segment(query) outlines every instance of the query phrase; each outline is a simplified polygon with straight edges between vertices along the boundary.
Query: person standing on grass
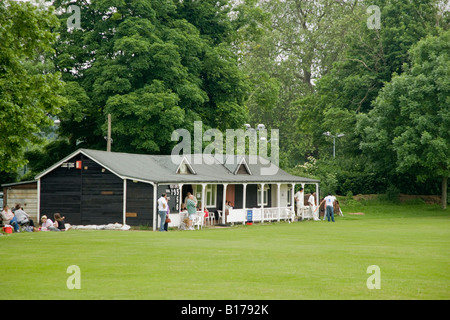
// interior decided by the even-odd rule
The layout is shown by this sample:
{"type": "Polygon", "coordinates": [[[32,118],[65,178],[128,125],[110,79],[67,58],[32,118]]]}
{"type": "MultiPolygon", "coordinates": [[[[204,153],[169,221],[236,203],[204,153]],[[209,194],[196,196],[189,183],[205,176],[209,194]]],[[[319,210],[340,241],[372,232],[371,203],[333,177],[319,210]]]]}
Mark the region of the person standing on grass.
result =
{"type": "MultiPolygon", "coordinates": [[[[334,207],[334,202],[336,201],[336,197],[331,195],[331,193],[329,193],[327,197],[324,198],[319,206],[324,202],[325,202],[325,212],[328,222],[330,221],[330,215],[333,223],[334,221],[335,223],[334,216],[334,210],[333,205],[334,207]]],[[[324,218],[325,220],[325,217],[324,218]]]]}
{"type": "Polygon", "coordinates": [[[299,215],[303,212],[304,200],[304,190],[302,187],[294,196],[294,197],[296,204],[297,208],[296,213],[297,211],[297,216],[301,216],[299,215]]]}
{"type": "MultiPolygon", "coordinates": [[[[169,217],[170,209],[169,205],[167,205],[166,216],[165,218],[164,231],[168,232],[168,226],[169,220],[168,222],[169,217]]],[[[168,204],[168,199],[166,194],[165,199],[168,204]]]]}
{"type": "MultiPolygon", "coordinates": [[[[309,197],[308,200],[309,209],[312,217],[313,215],[313,218],[316,210],[315,203],[315,192],[312,192],[309,197]]],[[[315,218],[314,220],[316,220],[315,218]]]]}
{"type": "Polygon", "coordinates": [[[194,230],[194,228],[192,227],[194,216],[195,218],[196,210],[196,201],[194,200],[194,196],[191,194],[190,194],[186,204],[188,213],[189,215],[189,221],[188,230],[194,230]]]}
{"type": "Polygon", "coordinates": [[[167,206],[168,206],[165,193],[164,192],[158,200],[158,212],[160,219],[160,227],[159,231],[161,232],[165,231],[164,228],[167,212],[167,206]]]}

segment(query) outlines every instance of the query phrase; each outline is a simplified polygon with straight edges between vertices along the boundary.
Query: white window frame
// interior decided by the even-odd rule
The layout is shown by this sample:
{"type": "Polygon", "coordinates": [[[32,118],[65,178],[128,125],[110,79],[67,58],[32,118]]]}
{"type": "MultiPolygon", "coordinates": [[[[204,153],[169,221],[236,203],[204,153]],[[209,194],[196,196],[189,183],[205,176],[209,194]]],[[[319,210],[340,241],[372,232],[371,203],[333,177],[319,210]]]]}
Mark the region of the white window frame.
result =
{"type": "Polygon", "coordinates": [[[207,184],[205,188],[205,197],[204,201],[205,207],[210,208],[215,208],[217,205],[217,185],[215,184],[207,184]],[[210,193],[210,202],[208,202],[208,193],[210,193]]]}
{"type": "MultiPolygon", "coordinates": [[[[268,205],[268,191],[270,187],[266,184],[264,187],[263,198],[264,196],[264,205],[268,205]]],[[[260,197],[261,191],[261,185],[258,185],[257,192],[257,206],[261,206],[261,195],[260,197]]]]}
{"type": "Polygon", "coordinates": [[[200,184],[198,185],[193,185],[193,188],[194,196],[197,200],[198,201],[203,201],[202,196],[202,185],[200,184]]]}

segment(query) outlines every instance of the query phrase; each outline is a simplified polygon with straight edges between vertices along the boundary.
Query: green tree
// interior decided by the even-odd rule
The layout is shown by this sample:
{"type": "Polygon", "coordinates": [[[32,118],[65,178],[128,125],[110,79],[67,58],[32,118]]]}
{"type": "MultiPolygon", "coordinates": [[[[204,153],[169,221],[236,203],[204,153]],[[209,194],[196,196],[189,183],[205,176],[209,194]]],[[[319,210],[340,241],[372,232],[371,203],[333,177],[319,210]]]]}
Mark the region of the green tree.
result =
{"type": "Polygon", "coordinates": [[[47,57],[55,52],[52,47],[57,35],[53,31],[58,25],[58,20],[52,10],[26,3],[14,1],[1,1],[0,6],[0,171],[14,171],[26,163],[22,153],[30,142],[38,142],[41,128],[52,124],[50,116],[56,114],[66,101],[57,93],[63,88],[59,73],[55,71],[47,57]]]}
{"type": "MultiPolygon", "coordinates": [[[[171,132],[177,128],[193,129],[193,120],[203,120],[204,128],[213,127],[221,129],[241,127],[245,122],[247,115],[246,101],[248,93],[247,79],[238,66],[237,56],[230,50],[234,32],[228,15],[231,9],[228,1],[203,1],[94,0],[77,2],[81,10],[81,29],[68,30],[64,24],[60,30],[61,36],[57,44],[55,62],[68,84],[66,91],[69,103],[61,112],[61,132],[70,139],[71,145],[105,149],[106,118],[108,113],[112,115],[112,125],[113,151],[169,153],[174,144],[171,140],[171,132]]],[[[72,1],[56,0],[54,4],[62,13],[72,1]]],[[[60,15],[61,22],[65,22],[71,13],[67,12],[60,15]]]]}
{"type": "Polygon", "coordinates": [[[299,131],[308,133],[310,152],[318,156],[321,151],[328,150],[329,141],[323,136],[323,132],[329,131],[333,133],[342,132],[346,134],[342,141],[341,155],[350,156],[358,156],[361,151],[358,146],[361,139],[354,131],[356,124],[356,115],[360,113],[368,113],[372,108],[372,103],[386,82],[390,81],[393,73],[399,74],[403,72],[402,68],[403,64],[409,62],[408,49],[428,34],[436,34],[438,25],[445,25],[447,20],[442,17],[440,5],[442,1],[436,0],[368,0],[359,2],[353,11],[354,15],[352,19],[357,23],[353,25],[353,30],[345,35],[344,42],[348,44],[343,53],[328,72],[317,81],[315,93],[297,101],[300,111],[299,120],[297,124],[299,131]],[[367,21],[372,13],[367,13],[365,9],[374,4],[380,9],[381,19],[379,29],[368,29],[367,21]]]}
{"type": "Polygon", "coordinates": [[[326,0],[313,1],[305,0],[298,0],[286,1],[276,0],[274,1],[260,1],[259,8],[263,9],[265,13],[270,14],[270,21],[262,14],[255,16],[260,18],[259,23],[259,37],[251,38],[244,48],[240,47],[243,62],[242,66],[249,75],[252,83],[252,89],[248,104],[250,112],[250,120],[252,124],[264,123],[267,127],[280,129],[280,148],[281,162],[287,165],[294,165],[299,162],[306,159],[307,151],[308,132],[296,130],[296,121],[299,117],[299,110],[301,106],[295,102],[302,98],[310,96],[315,90],[315,82],[328,72],[333,62],[340,56],[347,44],[344,40],[344,36],[353,29],[353,10],[358,6],[353,2],[326,0]]]}
{"type": "Polygon", "coordinates": [[[366,115],[361,116],[358,124],[364,138],[361,144],[361,149],[369,154],[374,158],[382,158],[383,162],[387,164],[392,163],[398,172],[409,172],[415,174],[419,183],[423,182],[428,178],[440,178],[442,187],[442,206],[445,210],[447,203],[447,185],[450,172],[450,31],[442,32],[437,36],[429,36],[417,43],[409,52],[411,62],[411,66],[404,65],[405,72],[400,75],[394,75],[392,79],[381,91],[374,104],[374,108],[366,115]]]}

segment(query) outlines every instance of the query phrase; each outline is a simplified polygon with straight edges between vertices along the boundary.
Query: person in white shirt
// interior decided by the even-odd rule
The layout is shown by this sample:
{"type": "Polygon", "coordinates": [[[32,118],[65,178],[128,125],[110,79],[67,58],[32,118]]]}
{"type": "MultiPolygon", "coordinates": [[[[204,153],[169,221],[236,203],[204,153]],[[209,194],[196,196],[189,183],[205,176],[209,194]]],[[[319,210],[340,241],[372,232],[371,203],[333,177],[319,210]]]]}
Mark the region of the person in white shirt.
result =
{"type": "Polygon", "coordinates": [[[303,217],[304,197],[304,191],[302,187],[294,196],[295,202],[296,200],[297,212],[297,216],[300,216],[300,212],[302,215],[302,219],[303,217]]]}
{"type": "Polygon", "coordinates": [[[40,231],[60,231],[54,224],[52,220],[47,218],[46,214],[45,216],[44,214],[41,218],[42,225],[40,229],[40,231]]]}
{"type": "Polygon", "coordinates": [[[166,198],[165,199],[166,194],[164,192],[158,200],[158,212],[160,219],[160,229],[159,231],[163,232],[165,231],[164,227],[166,218],[168,204],[166,198]]]}
{"type": "Polygon", "coordinates": [[[315,206],[315,193],[313,193],[315,192],[311,193],[308,199],[308,205],[311,206],[315,206]]]}
{"type": "Polygon", "coordinates": [[[316,195],[314,191],[309,197],[308,200],[308,204],[310,208],[310,211],[311,215],[315,221],[320,220],[318,217],[318,214],[317,209],[315,205],[315,197],[316,195]]]}
{"type": "MultiPolygon", "coordinates": [[[[336,202],[336,197],[331,195],[330,192],[327,197],[324,198],[324,199],[319,206],[324,202],[325,202],[325,215],[327,217],[328,223],[330,220],[330,218],[331,216],[332,222],[335,222],[334,217],[334,207],[333,207],[335,200],[336,202]]],[[[325,216],[324,218],[325,221],[325,216]]]]}

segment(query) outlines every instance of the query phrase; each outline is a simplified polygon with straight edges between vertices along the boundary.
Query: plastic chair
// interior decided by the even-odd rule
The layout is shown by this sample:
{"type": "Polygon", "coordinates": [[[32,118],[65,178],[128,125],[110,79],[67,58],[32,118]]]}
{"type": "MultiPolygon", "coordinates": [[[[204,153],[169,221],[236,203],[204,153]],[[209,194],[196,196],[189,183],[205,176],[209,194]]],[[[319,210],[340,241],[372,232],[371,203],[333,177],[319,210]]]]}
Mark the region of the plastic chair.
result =
{"type": "Polygon", "coordinates": [[[217,210],[218,214],[218,222],[219,224],[222,220],[222,210],[217,210]]]}
{"type": "Polygon", "coordinates": [[[203,227],[203,218],[205,218],[201,215],[197,214],[195,214],[193,221],[193,226],[195,230],[196,225],[198,230],[203,227]]]}
{"type": "Polygon", "coordinates": [[[210,223],[210,225],[213,225],[215,220],[215,213],[213,212],[209,212],[208,215],[208,220],[210,223]]]}

